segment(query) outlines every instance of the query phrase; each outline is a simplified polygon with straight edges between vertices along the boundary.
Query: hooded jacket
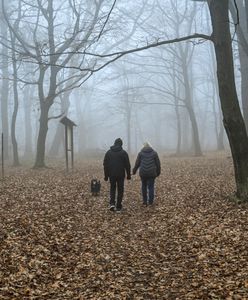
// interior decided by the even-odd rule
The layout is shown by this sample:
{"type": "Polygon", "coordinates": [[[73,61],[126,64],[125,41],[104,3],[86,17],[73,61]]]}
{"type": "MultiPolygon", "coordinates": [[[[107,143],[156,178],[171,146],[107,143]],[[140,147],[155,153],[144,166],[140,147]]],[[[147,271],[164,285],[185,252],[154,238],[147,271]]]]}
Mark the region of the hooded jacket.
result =
{"type": "Polygon", "coordinates": [[[107,151],[105,155],[103,164],[104,166],[104,174],[105,178],[113,177],[124,178],[126,172],[127,178],[130,178],[130,171],[131,167],[130,164],[129,157],[126,151],[122,149],[122,146],[118,144],[114,144],[116,145],[111,146],[109,150],[107,151]]]}
{"type": "Polygon", "coordinates": [[[141,151],[139,153],[137,157],[135,165],[133,169],[133,173],[134,175],[139,167],[139,175],[142,177],[154,177],[154,178],[160,175],[161,169],[160,161],[157,152],[155,151],[150,147],[143,147],[141,151]]]}

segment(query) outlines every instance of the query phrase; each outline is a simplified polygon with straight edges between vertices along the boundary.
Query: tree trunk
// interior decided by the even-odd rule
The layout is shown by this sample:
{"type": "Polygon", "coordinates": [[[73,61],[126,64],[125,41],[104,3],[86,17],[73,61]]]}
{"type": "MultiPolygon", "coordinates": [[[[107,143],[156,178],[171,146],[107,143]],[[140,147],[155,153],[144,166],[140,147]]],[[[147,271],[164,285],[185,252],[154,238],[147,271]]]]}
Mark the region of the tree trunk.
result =
{"type": "MultiPolygon", "coordinates": [[[[14,108],[12,116],[11,125],[11,138],[13,150],[13,166],[18,166],[20,165],[18,151],[18,146],[16,138],[16,122],[18,110],[18,102],[17,89],[18,88],[14,87],[14,108]]],[[[15,83],[14,84],[15,86],[15,83]]]]}
{"type": "Polygon", "coordinates": [[[189,117],[191,123],[192,131],[192,138],[194,155],[197,156],[202,156],[202,154],[199,136],[199,132],[195,114],[193,106],[192,97],[192,92],[191,94],[192,87],[189,74],[189,65],[188,56],[189,48],[185,48],[184,50],[181,44],[179,44],[179,49],[181,64],[183,80],[183,83],[185,91],[185,104],[189,117]]]}
{"type": "Polygon", "coordinates": [[[130,155],[131,151],[131,110],[129,107],[127,110],[126,128],[127,132],[127,150],[130,155]]]}
{"type": "MultiPolygon", "coordinates": [[[[1,110],[2,128],[4,140],[3,139],[4,147],[4,157],[7,159],[9,156],[9,125],[8,114],[9,116],[8,109],[8,94],[9,88],[8,90],[9,85],[8,60],[8,51],[7,47],[2,46],[2,61],[1,65],[2,75],[1,97],[1,110]]],[[[1,34],[7,39],[8,34],[7,27],[6,23],[3,21],[1,23],[1,34]]],[[[2,13],[0,16],[2,21],[3,20],[3,18],[2,13]]]]}
{"type": "Polygon", "coordinates": [[[194,155],[197,156],[202,156],[202,153],[199,138],[199,134],[198,127],[194,111],[192,106],[187,106],[188,114],[189,112],[189,117],[191,122],[192,130],[192,135],[194,147],[194,155]]]}
{"type": "Polygon", "coordinates": [[[41,111],[40,112],[40,123],[38,135],[37,146],[36,157],[35,161],[34,168],[39,168],[46,167],[45,162],[45,148],[46,140],[48,129],[48,114],[50,106],[47,104],[45,103],[40,106],[41,111]]]}
{"type": "Polygon", "coordinates": [[[239,105],[235,83],[234,72],[231,33],[230,35],[228,8],[228,1],[224,0],[212,1],[214,0],[209,0],[208,2],[213,28],[213,39],[217,63],[217,73],[219,88],[219,92],[224,121],[224,126],[227,134],[231,149],[234,166],[236,184],[237,186],[237,196],[243,200],[248,200],[248,140],[245,125],[239,105]]]}
{"type": "MultiPolygon", "coordinates": [[[[18,103],[17,88],[14,87],[15,91],[14,92],[14,108],[12,116],[11,125],[11,138],[13,150],[13,166],[18,166],[20,165],[19,158],[18,150],[18,146],[16,138],[16,122],[18,110],[18,103]]],[[[14,84],[15,86],[15,83],[14,84]]]]}
{"type": "MultiPolygon", "coordinates": [[[[59,150],[62,144],[63,144],[64,130],[64,126],[60,123],[58,123],[56,130],[56,131],[49,153],[49,155],[54,157],[58,155],[59,154],[59,150]]],[[[67,115],[70,104],[69,100],[70,92],[65,92],[65,93],[61,98],[61,113],[63,113],[66,115],[67,115]]]]}
{"type": "MultiPolygon", "coordinates": [[[[225,149],[224,144],[224,129],[222,119],[223,119],[222,114],[221,108],[220,106],[218,84],[218,80],[216,72],[216,59],[214,51],[214,46],[210,44],[210,49],[211,65],[210,63],[211,74],[212,80],[211,81],[213,93],[212,97],[214,101],[213,102],[213,107],[215,126],[216,135],[217,147],[217,151],[222,151],[225,149]],[[216,105],[217,103],[218,111],[216,111],[216,110],[216,105]]],[[[207,28],[209,32],[211,29],[210,21],[208,15],[207,16],[207,28]]]]}
{"type": "Polygon", "coordinates": [[[14,108],[12,116],[11,125],[11,136],[13,151],[13,166],[18,166],[20,165],[18,151],[18,147],[16,137],[16,122],[18,110],[19,102],[18,96],[17,81],[18,80],[17,75],[17,69],[15,53],[15,39],[12,34],[11,36],[12,56],[13,76],[13,84],[14,104],[14,108]]]}
{"type": "Polygon", "coordinates": [[[85,112],[87,107],[86,103],[84,106],[82,111],[81,104],[79,96],[76,100],[76,111],[77,115],[78,133],[78,151],[81,155],[84,152],[87,147],[86,142],[86,136],[84,120],[85,120],[85,112]]]}
{"type": "Polygon", "coordinates": [[[177,133],[177,142],[176,151],[176,155],[180,155],[181,153],[182,134],[181,129],[181,121],[179,109],[178,102],[178,100],[176,100],[175,110],[176,114],[177,133]]]}
{"type": "Polygon", "coordinates": [[[53,141],[49,151],[49,156],[54,157],[58,156],[60,148],[63,143],[64,131],[64,126],[62,124],[58,123],[57,126],[53,141]]]}
{"type": "Polygon", "coordinates": [[[29,158],[32,154],[32,133],[31,114],[31,109],[32,105],[31,96],[31,92],[32,90],[30,85],[29,85],[25,87],[24,91],[23,104],[24,110],[24,114],[25,134],[25,144],[24,157],[29,158]]]}
{"type": "Polygon", "coordinates": [[[202,152],[199,137],[199,132],[195,114],[193,107],[192,101],[192,97],[190,85],[189,76],[187,69],[187,66],[185,62],[185,58],[183,57],[182,56],[183,64],[182,62],[183,75],[185,90],[185,102],[186,108],[189,114],[190,122],[191,120],[192,131],[192,135],[194,151],[194,155],[197,156],[202,156],[202,152]]]}
{"type": "Polygon", "coordinates": [[[176,72],[175,67],[176,69],[175,60],[173,60],[173,68],[172,72],[173,76],[172,80],[174,93],[175,110],[176,118],[177,136],[177,142],[176,151],[176,155],[181,155],[182,134],[181,125],[181,119],[180,114],[179,101],[178,97],[180,96],[180,85],[177,85],[176,76],[176,72]]]}

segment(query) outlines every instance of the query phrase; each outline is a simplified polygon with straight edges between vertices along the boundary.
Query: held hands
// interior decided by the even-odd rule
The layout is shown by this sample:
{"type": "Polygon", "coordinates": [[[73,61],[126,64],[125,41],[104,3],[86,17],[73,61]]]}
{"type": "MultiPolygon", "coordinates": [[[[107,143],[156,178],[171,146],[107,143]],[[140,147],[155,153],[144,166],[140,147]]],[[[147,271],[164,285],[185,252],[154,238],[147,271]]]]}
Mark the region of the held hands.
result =
{"type": "Polygon", "coordinates": [[[108,181],[108,177],[105,176],[104,179],[104,181],[108,181]]]}
{"type": "Polygon", "coordinates": [[[127,180],[131,180],[131,175],[127,175],[127,180]]]}

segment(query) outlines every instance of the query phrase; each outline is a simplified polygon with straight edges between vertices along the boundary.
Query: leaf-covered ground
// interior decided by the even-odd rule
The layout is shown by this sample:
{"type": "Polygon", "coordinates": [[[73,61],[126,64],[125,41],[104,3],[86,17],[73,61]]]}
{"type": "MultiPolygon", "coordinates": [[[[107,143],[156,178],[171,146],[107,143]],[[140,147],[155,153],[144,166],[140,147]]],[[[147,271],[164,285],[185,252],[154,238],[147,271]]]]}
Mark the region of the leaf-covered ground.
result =
{"type": "Polygon", "coordinates": [[[102,182],[102,188],[100,197],[92,197],[89,190],[90,180],[94,177],[102,178],[102,162],[86,163],[78,163],[74,174],[66,175],[62,168],[50,169],[39,171],[24,169],[9,170],[5,180],[0,182],[0,299],[147,299],[248,299],[248,205],[234,203],[227,197],[234,192],[233,170],[231,160],[227,155],[209,156],[201,158],[162,158],[162,173],[156,182],[156,204],[152,207],[143,207],[141,203],[139,176],[134,176],[125,186],[124,211],[120,214],[108,211],[108,183],[102,182]]]}

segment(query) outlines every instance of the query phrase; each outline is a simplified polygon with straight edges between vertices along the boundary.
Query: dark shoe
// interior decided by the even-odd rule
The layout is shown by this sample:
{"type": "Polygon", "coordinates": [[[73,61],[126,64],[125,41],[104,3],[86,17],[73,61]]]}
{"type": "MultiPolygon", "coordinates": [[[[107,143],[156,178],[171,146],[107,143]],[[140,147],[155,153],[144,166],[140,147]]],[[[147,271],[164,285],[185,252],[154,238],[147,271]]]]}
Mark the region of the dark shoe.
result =
{"type": "Polygon", "coordinates": [[[153,205],[153,201],[148,203],[150,204],[148,205],[153,205]]]}
{"type": "Polygon", "coordinates": [[[111,211],[115,211],[115,206],[114,205],[110,205],[109,210],[111,211]]]}
{"type": "Polygon", "coordinates": [[[121,213],[122,212],[122,208],[116,208],[116,213],[121,213]]]}
{"type": "Polygon", "coordinates": [[[147,206],[147,202],[143,202],[143,206],[147,206]]]}

